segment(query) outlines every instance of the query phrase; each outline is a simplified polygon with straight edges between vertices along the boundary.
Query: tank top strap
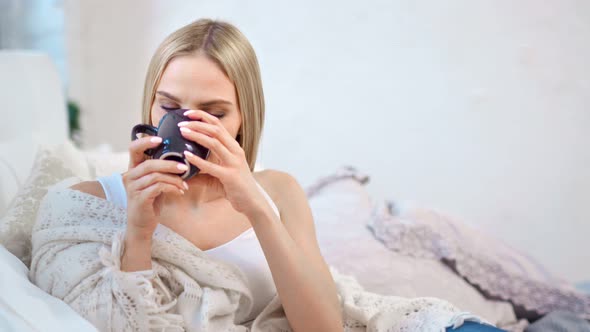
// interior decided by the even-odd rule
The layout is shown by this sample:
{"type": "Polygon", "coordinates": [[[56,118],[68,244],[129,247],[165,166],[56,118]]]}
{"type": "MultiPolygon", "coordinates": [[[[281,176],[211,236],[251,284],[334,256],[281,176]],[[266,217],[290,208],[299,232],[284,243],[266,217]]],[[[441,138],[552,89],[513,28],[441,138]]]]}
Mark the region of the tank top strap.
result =
{"type": "Polygon", "coordinates": [[[122,174],[117,172],[107,176],[97,177],[97,181],[101,184],[107,200],[126,209],[127,205],[127,197],[125,188],[123,182],[122,178],[122,174]]]}
{"type": "Polygon", "coordinates": [[[270,204],[272,208],[276,214],[279,218],[280,220],[280,213],[278,208],[270,196],[266,191],[260,184],[258,181],[255,181],[258,186],[260,190],[266,198],[270,204]]]}

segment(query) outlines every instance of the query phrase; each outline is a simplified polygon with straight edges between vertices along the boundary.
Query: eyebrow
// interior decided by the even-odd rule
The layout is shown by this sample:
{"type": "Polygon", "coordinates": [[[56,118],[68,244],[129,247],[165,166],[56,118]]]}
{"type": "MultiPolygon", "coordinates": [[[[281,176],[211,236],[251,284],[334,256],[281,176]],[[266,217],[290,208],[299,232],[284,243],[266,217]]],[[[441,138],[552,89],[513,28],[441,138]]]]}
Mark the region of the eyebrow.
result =
{"type": "MultiPolygon", "coordinates": [[[[200,103],[198,107],[204,107],[213,105],[222,104],[232,105],[233,103],[227,100],[219,98],[220,99],[215,99],[200,103]]],[[[163,91],[157,91],[156,93],[174,101],[180,103],[180,99],[177,97],[167,92],[163,91]]]]}

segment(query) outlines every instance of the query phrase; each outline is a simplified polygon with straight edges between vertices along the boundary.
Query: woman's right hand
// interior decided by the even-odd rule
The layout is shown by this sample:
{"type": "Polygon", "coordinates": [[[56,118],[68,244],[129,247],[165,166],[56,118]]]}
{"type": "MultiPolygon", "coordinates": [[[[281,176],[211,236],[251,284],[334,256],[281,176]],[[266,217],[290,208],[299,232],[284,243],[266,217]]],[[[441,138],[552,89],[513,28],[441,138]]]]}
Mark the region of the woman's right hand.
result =
{"type": "Polygon", "coordinates": [[[129,147],[129,155],[130,159],[128,171],[123,174],[123,181],[127,195],[127,236],[140,240],[150,240],[159,222],[160,201],[163,193],[181,195],[189,188],[178,174],[186,172],[187,166],[174,161],[154,159],[146,159],[144,152],[149,149],[157,147],[161,142],[161,138],[156,136],[147,136],[132,141],[129,147]]]}

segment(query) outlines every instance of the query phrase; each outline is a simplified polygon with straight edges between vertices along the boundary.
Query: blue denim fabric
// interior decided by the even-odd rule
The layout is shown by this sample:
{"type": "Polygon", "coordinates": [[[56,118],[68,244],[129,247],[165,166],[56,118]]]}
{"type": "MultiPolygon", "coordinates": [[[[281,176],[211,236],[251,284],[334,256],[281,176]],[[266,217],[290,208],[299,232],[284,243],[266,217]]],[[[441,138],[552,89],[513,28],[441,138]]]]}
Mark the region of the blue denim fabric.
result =
{"type": "Polygon", "coordinates": [[[469,322],[464,322],[464,324],[456,329],[449,328],[445,331],[449,332],[453,331],[454,332],[498,332],[502,331],[507,332],[504,330],[502,330],[492,326],[468,321],[469,322]]]}

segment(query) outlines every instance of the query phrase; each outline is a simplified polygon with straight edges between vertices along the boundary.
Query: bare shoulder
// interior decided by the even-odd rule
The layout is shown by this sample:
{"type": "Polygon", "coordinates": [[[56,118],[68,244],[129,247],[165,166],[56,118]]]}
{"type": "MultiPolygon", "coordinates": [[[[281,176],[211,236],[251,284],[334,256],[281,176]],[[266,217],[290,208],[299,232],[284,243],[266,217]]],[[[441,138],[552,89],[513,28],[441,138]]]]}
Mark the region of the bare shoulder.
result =
{"type": "Polygon", "coordinates": [[[261,172],[259,182],[263,187],[266,186],[269,195],[273,200],[279,210],[280,218],[282,222],[291,236],[302,248],[313,256],[320,257],[319,250],[315,233],[315,227],[313,213],[306,192],[293,175],[282,171],[269,169],[261,172]]]}
{"type": "Polygon", "coordinates": [[[97,181],[85,181],[74,185],[70,187],[70,189],[77,190],[81,192],[96,196],[100,198],[106,199],[106,196],[103,189],[101,184],[97,181]]]}
{"type": "Polygon", "coordinates": [[[253,173],[256,179],[281,210],[281,205],[288,200],[284,198],[289,196],[293,199],[293,195],[305,196],[305,192],[295,177],[288,173],[283,171],[272,169],[267,169],[253,173]]]}

